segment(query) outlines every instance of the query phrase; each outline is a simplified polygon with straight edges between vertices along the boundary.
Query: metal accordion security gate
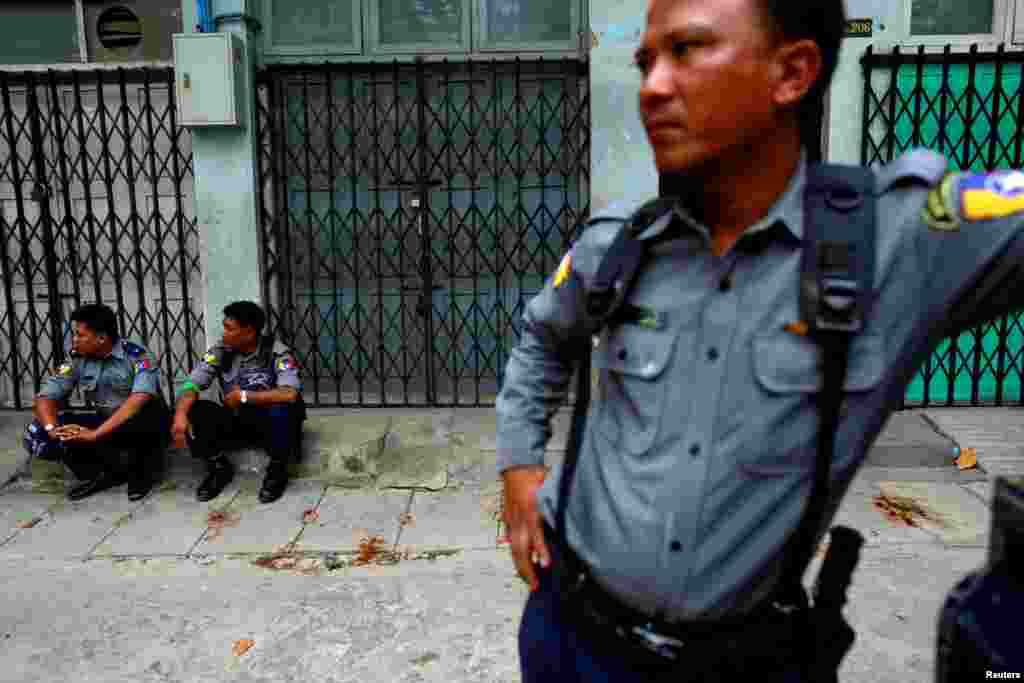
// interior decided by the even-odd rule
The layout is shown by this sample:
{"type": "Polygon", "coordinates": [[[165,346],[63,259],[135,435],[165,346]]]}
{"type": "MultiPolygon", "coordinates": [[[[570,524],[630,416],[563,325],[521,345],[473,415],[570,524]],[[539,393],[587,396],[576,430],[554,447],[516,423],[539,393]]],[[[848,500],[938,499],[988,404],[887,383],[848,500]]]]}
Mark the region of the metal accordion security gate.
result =
{"type": "MultiPolygon", "coordinates": [[[[976,44],[967,51],[955,52],[949,45],[940,53],[925,50],[881,52],[869,48],[861,61],[864,79],[862,163],[868,165],[886,164],[913,147],[930,148],[948,157],[952,169],[979,172],[1024,167],[1024,135],[1024,51],[980,50],[976,44]]],[[[1024,315],[1016,313],[969,330],[956,338],[944,339],[911,383],[903,400],[906,407],[980,405],[1024,405],[1024,315]]]]}
{"type": "Polygon", "coordinates": [[[70,349],[70,313],[81,303],[103,302],[117,311],[121,335],[146,345],[160,365],[163,392],[170,399],[175,383],[182,381],[203,343],[198,229],[194,217],[191,137],[176,121],[172,68],[36,70],[32,71],[0,71],[0,369],[0,408],[28,409],[43,378],[65,358],[70,349]]]}
{"type": "Polygon", "coordinates": [[[265,297],[277,332],[294,345],[306,377],[305,394],[316,405],[383,406],[493,405],[510,348],[517,338],[523,306],[543,285],[589,214],[590,127],[587,65],[574,59],[275,66],[258,74],[258,156],[265,297]]]}

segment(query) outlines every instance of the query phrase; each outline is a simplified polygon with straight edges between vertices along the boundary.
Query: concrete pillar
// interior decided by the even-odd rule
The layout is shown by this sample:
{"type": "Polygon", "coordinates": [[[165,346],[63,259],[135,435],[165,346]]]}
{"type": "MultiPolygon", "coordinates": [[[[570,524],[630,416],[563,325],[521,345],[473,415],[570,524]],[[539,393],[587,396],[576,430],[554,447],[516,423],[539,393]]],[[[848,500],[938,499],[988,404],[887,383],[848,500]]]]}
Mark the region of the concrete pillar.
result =
{"type": "MultiPolygon", "coordinates": [[[[232,301],[245,299],[261,302],[260,249],[257,203],[255,98],[254,73],[255,41],[246,22],[235,17],[217,22],[217,30],[236,33],[242,41],[246,68],[242,69],[243,82],[239,92],[239,115],[243,125],[230,127],[196,127],[192,129],[195,187],[195,205],[200,234],[200,246],[204,291],[204,319],[208,344],[221,335],[222,308],[232,301]]],[[[246,0],[213,0],[213,16],[244,13],[246,0]]],[[[194,33],[197,21],[196,0],[182,0],[184,29],[194,33]]]]}
{"type": "Polygon", "coordinates": [[[657,196],[658,182],[653,157],[638,112],[639,73],[634,66],[633,56],[645,26],[646,6],[634,0],[589,0],[589,11],[592,46],[590,55],[591,103],[591,209],[593,213],[616,201],[643,201],[657,196]]]}
{"type": "Polygon", "coordinates": [[[864,90],[863,73],[860,60],[869,45],[873,45],[876,51],[890,49],[892,45],[904,40],[908,34],[906,6],[905,0],[846,0],[847,16],[852,19],[873,19],[873,35],[869,38],[844,38],[839,62],[829,94],[826,124],[827,129],[826,160],[837,163],[860,164],[863,135],[863,106],[864,90]]]}

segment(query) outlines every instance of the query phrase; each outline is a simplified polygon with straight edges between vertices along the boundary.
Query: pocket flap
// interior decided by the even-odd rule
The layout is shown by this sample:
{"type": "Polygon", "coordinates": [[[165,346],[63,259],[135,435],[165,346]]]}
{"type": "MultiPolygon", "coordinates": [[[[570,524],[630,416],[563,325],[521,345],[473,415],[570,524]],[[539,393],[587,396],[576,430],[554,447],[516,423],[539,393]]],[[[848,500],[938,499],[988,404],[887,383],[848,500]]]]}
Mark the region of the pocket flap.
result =
{"type": "MultiPolygon", "coordinates": [[[[803,392],[817,392],[822,390],[824,380],[820,349],[813,340],[787,332],[780,332],[755,338],[754,343],[754,358],[755,372],[759,383],[768,391],[776,393],[803,392]]],[[[882,336],[877,334],[859,334],[851,341],[849,363],[843,390],[852,392],[865,391],[877,386],[882,379],[884,368],[884,345],[882,336]]]]}
{"type": "Polygon", "coordinates": [[[674,340],[670,330],[649,329],[638,325],[624,324],[604,333],[604,338],[594,358],[597,366],[614,372],[633,377],[650,380],[657,378],[666,369],[672,349],[674,340]]]}

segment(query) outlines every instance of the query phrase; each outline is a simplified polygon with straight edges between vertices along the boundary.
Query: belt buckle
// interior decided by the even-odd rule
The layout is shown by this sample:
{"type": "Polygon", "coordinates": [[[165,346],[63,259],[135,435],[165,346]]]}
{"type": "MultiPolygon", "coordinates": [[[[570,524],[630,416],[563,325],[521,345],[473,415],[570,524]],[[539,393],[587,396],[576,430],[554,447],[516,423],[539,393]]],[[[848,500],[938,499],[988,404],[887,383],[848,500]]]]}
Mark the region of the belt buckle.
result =
{"type": "Polygon", "coordinates": [[[678,658],[679,650],[684,646],[684,642],[675,638],[663,635],[653,630],[651,623],[644,626],[636,626],[632,627],[631,631],[634,635],[638,636],[640,645],[646,649],[664,658],[670,659],[674,661],[678,658]]]}

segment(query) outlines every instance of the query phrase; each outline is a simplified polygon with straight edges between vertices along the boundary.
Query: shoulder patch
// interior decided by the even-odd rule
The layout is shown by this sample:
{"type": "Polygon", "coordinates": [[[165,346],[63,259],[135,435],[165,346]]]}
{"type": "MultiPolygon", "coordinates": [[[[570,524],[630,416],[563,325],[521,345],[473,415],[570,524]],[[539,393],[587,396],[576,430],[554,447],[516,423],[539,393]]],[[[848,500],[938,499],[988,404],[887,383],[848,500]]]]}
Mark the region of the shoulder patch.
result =
{"type": "Polygon", "coordinates": [[[278,359],[276,364],[277,370],[287,372],[285,371],[297,370],[299,366],[297,361],[292,354],[288,353],[288,354],[283,355],[278,359]]]}
{"type": "Polygon", "coordinates": [[[553,283],[553,287],[557,289],[568,280],[571,274],[572,256],[572,249],[570,249],[563,258],[554,275],[553,283]]]}
{"type": "Polygon", "coordinates": [[[215,348],[207,351],[202,357],[202,361],[211,366],[216,367],[220,367],[220,357],[215,348]]]}
{"type": "Polygon", "coordinates": [[[949,232],[958,230],[960,223],[955,201],[955,194],[954,187],[957,176],[953,174],[947,174],[940,183],[936,184],[928,195],[926,204],[922,211],[922,220],[931,228],[935,230],[949,232]]]}
{"type": "Polygon", "coordinates": [[[132,342],[124,341],[123,343],[123,347],[127,355],[134,357],[140,357],[146,355],[146,350],[142,347],[132,342]]]}
{"type": "Polygon", "coordinates": [[[66,362],[56,368],[55,373],[58,376],[71,376],[73,369],[72,363],[66,362]]]}
{"type": "Polygon", "coordinates": [[[965,175],[960,184],[960,196],[963,218],[968,221],[982,221],[1002,218],[1024,211],[1024,172],[1013,171],[999,171],[987,174],[977,174],[965,175]]]}

